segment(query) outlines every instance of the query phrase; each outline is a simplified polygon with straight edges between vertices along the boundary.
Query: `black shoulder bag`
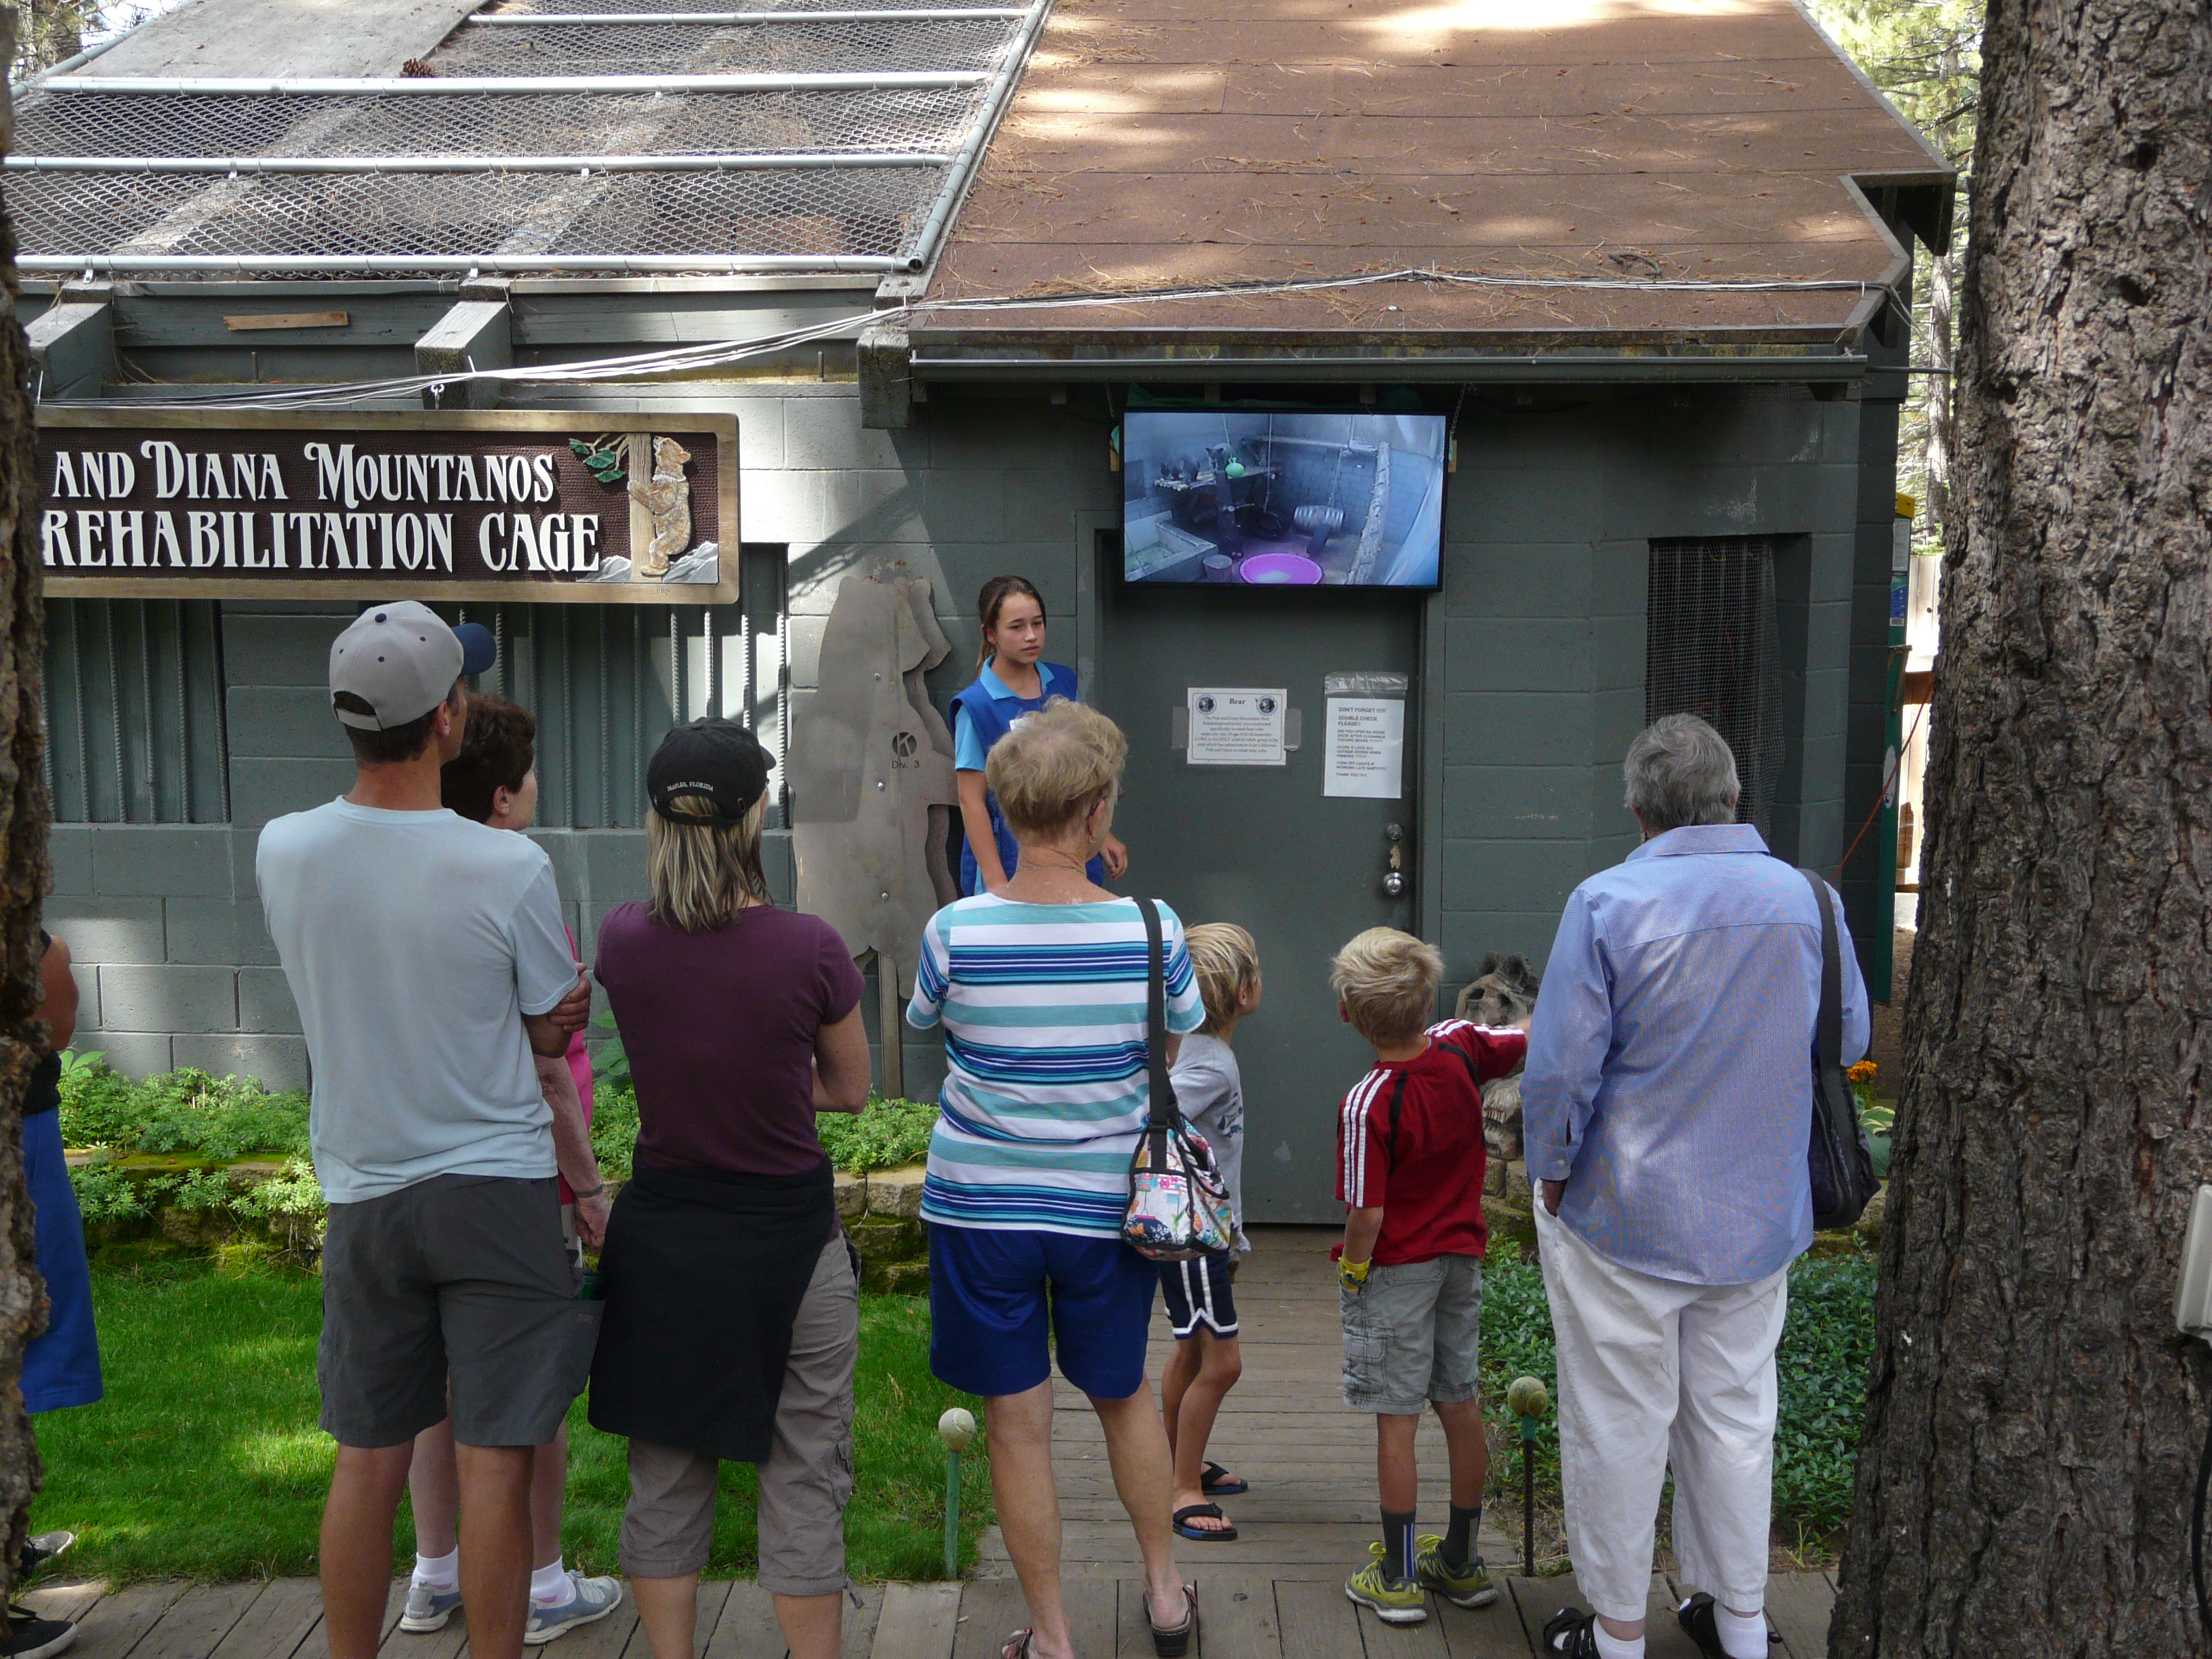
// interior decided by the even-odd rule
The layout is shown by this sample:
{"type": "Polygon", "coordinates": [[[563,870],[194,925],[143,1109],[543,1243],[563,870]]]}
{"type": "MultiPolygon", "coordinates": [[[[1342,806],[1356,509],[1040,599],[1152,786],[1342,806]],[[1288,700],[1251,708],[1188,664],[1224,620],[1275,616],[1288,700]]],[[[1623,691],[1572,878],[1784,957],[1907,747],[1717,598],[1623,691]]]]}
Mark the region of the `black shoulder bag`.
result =
{"type": "Polygon", "coordinates": [[[1840,1059],[1842,1020],[1840,947],[1827,884],[1816,872],[1800,868],[1812,890],[1822,924],[1822,979],[1812,1066],[1814,1099],[1808,1159],[1814,1227],[1825,1231],[1851,1226],[1856,1222],[1878,1188],[1868,1136],[1858,1113],[1856,1097],[1840,1059]]]}

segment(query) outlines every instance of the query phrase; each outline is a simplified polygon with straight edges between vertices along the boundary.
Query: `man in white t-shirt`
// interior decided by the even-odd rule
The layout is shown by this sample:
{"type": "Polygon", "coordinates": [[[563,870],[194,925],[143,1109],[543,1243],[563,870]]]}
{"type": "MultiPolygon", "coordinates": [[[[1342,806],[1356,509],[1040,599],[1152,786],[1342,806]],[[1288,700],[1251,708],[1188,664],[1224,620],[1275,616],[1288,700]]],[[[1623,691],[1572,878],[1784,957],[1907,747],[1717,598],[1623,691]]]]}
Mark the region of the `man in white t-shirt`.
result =
{"type": "Polygon", "coordinates": [[[453,629],[422,604],[373,605],[334,641],[329,667],[332,706],[355,747],[358,778],[348,796],[269,823],[259,839],[256,876],[267,921],[301,1018],[313,1067],[310,1143],[329,1210],[319,1368],[324,1427],[339,1444],[319,1544],[325,1620],[332,1659],[374,1659],[391,1583],[392,1526],[416,1434],[448,1416],[450,1397],[461,1488],[463,1583],[476,1659],[519,1659],[532,1554],[527,1503],[532,1448],[550,1439],[587,1377],[600,1304],[577,1299],[580,1279],[562,1241],[556,1169],[575,1191],[577,1231],[596,1243],[607,1204],[573,1091],[549,1104],[533,1056],[557,1059],[588,1016],[589,990],[568,944],[550,860],[532,841],[459,817],[441,803],[441,768],[459,751],[465,723],[464,675],[490,666],[491,637],[481,628],[453,629]]]}

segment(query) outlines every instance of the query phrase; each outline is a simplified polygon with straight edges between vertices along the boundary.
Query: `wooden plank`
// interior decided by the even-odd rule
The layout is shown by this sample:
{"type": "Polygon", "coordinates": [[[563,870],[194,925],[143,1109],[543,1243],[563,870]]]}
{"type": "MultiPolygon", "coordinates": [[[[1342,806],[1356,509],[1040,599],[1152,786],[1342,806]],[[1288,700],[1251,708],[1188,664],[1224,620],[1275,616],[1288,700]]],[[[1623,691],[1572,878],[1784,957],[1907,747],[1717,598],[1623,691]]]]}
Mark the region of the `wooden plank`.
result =
{"type": "Polygon", "coordinates": [[[961,1601],[952,1659],[996,1659],[1010,1633],[1029,1625],[1026,1606],[1018,1581],[1009,1578],[970,1581],[961,1601]]]}
{"type": "Polygon", "coordinates": [[[1062,1593],[1073,1651],[1079,1656],[1115,1653],[1118,1621],[1118,1584],[1113,1578],[1072,1577],[1063,1580],[1062,1593]]]}
{"type": "Polygon", "coordinates": [[[1517,1612],[1528,1651],[1540,1654],[1542,1627],[1557,1611],[1569,1606],[1586,1608],[1572,1576],[1534,1579],[1514,1576],[1506,1578],[1507,1599],[1517,1612]]]}
{"type": "Polygon", "coordinates": [[[404,1574],[394,1582],[388,1597],[381,1627],[380,1646],[390,1638],[404,1613],[410,1581],[409,1576],[404,1574]]]}
{"type": "Polygon", "coordinates": [[[712,1638],[704,1651],[707,1659],[784,1659],[788,1649],[775,1616],[770,1594],[752,1580],[740,1580],[729,1584],[723,1609],[712,1638]]]}
{"type": "Polygon", "coordinates": [[[104,1596],[81,1624],[71,1652],[94,1659],[127,1659],[187,1587],[183,1581],[155,1581],[137,1584],[104,1596]]]}
{"type": "Polygon", "coordinates": [[[1283,1659],[1352,1659],[1364,1651],[1358,1609],[1346,1599],[1340,1582],[1316,1581],[1279,1581],[1274,1586],[1283,1659]]]}
{"type": "Polygon", "coordinates": [[[1430,1619],[1419,1626],[1395,1626],[1386,1623],[1368,1611],[1358,1613],[1367,1659],[1447,1659],[1448,1649],[1446,1637],[1436,1617],[1437,1609],[1448,1604],[1433,1596],[1429,1599],[1430,1619]]]}
{"type": "Polygon", "coordinates": [[[875,1626],[872,1659],[951,1659],[962,1605],[962,1586],[957,1583],[890,1583],[883,1587],[880,1614],[875,1626]]]}
{"type": "Polygon", "coordinates": [[[1822,1572],[1778,1573],[1770,1576],[1765,1604],[1769,1623],[1786,1645],[1790,1659],[1827,1659],[1829,1627],[1835,1595],[1834,1587],[1822,1572]]]}
{"type": "Polygon", "coordinates": [[[314,1579],[295,1577],[272,1581],[213,1650],[212,1659],[291,1659],[321,1623],[322,1602],[319,1583],[314,1579]]]}
{"type": "Polygon", "coordinates": [[[246,1583],[195,1587],[185,1592],[161,1617],[154,1645],[147,1650],[152,1659],[207,1659],[268,1586],[265,1580],[246,1583]]]}
{"type": "Polygon", "coordinates": [[[730,1581],[703,1581],[701,1585],[698,1596],[697,1622],[695,1632],[694,1647],[697,1659],[703,1659],[716,1632],[733,1586],[730,1581]]]}
{"type": "Polygon", "coordinates": [[[854,1587],[860,1601],[856,1608],[848,1595],[842,1612],[841,1659],[870,1659],[884,1603],[885,1588],[879,1583],[854,1587]]]}
{"type": "Polygon", "coordinates": [[[285,313],[238,314],[224,315],[223,321],[227,329],[233,331],[267,331],[344,327],[349,325],[349,313],[343,310],[285,313]]]}
{"type": "Polygon", "coordinates": [[[1481,1609],[1462,1609],[1439,1597],[1431,1599],[1432,1614],[1450,1659],[1527,1659],[1531,1650],[1510,1594],[1502,1594],[1498,1601],[1481,1609]]]}
{"type": "MultiPolygon", "coordinates": [[[[638,1620],[635,1602],[626,1586],[623,1602],[606,1616],[559,1639],[560,1659],[622,1659],[636,1632],[638,1620]]],[[[637,1638],[640,1656],[647,1653],[642,1638],[637,1638]]]]}
{"type": "Polygon", "coordinates": [[[107,1592],[108,1582],[102,1579],[58,1582],[20,1593],[15,1599],[41,1618],[73,1622],[82,1620],[107,1592]]]}
{"type": "Polygon", "coordinates": [[[1200,1659],[1280,1659],[1282,1643],[1273,1580],[1265,1571],[1213,1571],[1199,1573],[1200,1659]]]}

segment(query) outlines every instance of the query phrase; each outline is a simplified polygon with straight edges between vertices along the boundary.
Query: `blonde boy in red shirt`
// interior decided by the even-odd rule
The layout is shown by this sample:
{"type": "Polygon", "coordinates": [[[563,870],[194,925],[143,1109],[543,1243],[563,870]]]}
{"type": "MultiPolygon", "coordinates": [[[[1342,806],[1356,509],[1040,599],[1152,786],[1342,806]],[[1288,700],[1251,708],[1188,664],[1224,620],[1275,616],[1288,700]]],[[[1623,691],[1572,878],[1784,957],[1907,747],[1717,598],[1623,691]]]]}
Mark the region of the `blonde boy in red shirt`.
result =
{"type": "Polygon", "coordinates": [[[1382,1540],[1346,1584],[1346,1595],[1393,1625],[1424,1622],[1430,1588],[1463,1607],[1483,1607],[1498,1595],[1475,1548],[1488,1457],[1479,1395],[1480,1323],[1486,1230],[1481,1196],[1486,1165],[1480,1085],[1517,1070],[1526,1055],[1526,1024],[1502,1030],[1454,1019],[1431,1024],[1443,964],[1437,949],[1398,930],[1375,927],[1358,935],[1336,956],[1331,976],[1342,1017],[1374,1048],[1377,1063],[1346,1097],[1339,1122],[1339,1194],[1349,1212],[1339,1255],[1346,1407],[1376,1414],[1382,1540]],[[1433,1405],[1445,1431],[1450,1469],[1450,1517],[1446,1533],[1416,1536],[1415,1433],[1425,1403],[1433,1405]]]}

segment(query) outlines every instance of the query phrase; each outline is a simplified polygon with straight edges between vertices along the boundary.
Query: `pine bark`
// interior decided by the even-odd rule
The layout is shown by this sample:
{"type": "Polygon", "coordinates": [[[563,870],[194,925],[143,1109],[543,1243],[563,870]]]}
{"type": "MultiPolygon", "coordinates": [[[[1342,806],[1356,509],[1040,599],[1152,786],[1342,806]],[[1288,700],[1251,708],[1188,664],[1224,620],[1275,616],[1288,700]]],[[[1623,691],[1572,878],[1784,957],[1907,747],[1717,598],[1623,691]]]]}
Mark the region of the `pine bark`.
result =
{"type": "MultiPolygon", "coordinates": [[[[4,1547],[0,1548],[0,1598],[12,1588],[14,1567],[43,1473],[19,1386],[24,1346],[45,1327],[48,1299],[33,1255],[33,1212],[23,1183],[21,1112],[27,1080],[42,1050],[43,1023],[33,1019],[40,996],[39,920],[51,875],[47,844],[51,811],[43,765],[43,616],[40,568],[32,543],[39,501],[27,345],[16,316],[17,281],[12,225],[0,204],[0,1516],[6,1522],[4,1547]]],[[[12,54],[14,16],[0,19],[0,62],[12,54]]],[[[0,152],[9,141],[4,100],[0,100],[0,152]]]]}
{"type": "Polygon", "coordinates": [[[2202,0],[1993,0],[1987,19],[1970,240],[1961,288],[1957,476],[1948,521],[1917,945],[1905,1023],[1906,1065],[1881,1252],[1875,1357],[1830,1652],[1852,1659],[2192,1657],[2208,1650],[2190,1586],[2189,1525],[2197,1456],[2212,1401],[2212,1358],[2172,1331],[2172,1301],[2189,1201],[2212,1160],[2212,12],[2202,0]]]}

